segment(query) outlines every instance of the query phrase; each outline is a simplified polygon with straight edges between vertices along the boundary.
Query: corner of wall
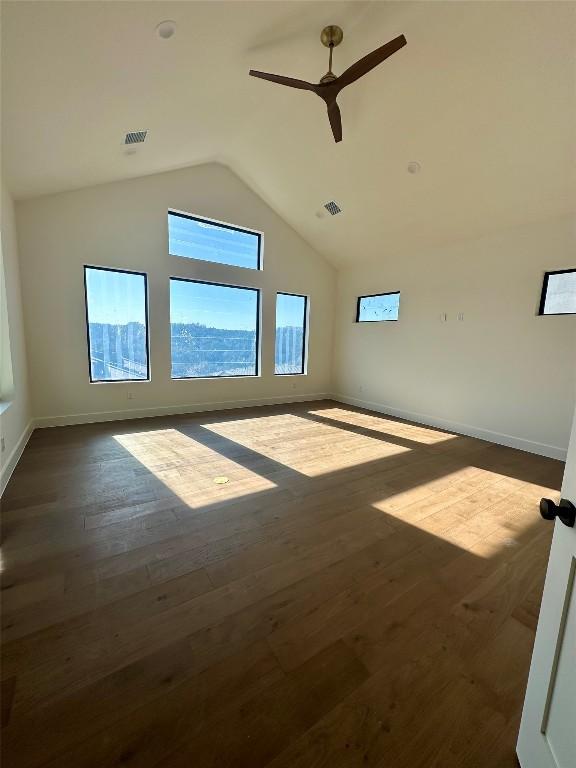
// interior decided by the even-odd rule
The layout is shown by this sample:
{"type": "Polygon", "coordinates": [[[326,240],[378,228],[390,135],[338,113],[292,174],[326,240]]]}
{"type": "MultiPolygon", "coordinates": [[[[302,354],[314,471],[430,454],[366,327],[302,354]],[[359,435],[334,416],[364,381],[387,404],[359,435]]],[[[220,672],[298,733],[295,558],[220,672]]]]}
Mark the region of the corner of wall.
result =
{"type": "Polygon", "coordinates": [[[8,363],[6,367],[10,375],[2,377],[6,390],[0,393],[3,397],[2,407],[0,411],[0,432],[2,448],[0,455],[0,495],[2,494],[32,432],[28,378],[27,352],[24,328],[19,258],[13,200],[2,179],[0,203],[0,236],[2,267],[1,271],[3,283],[0,298],[2,305],[0,314],[7,327],[3,329],[2,337],[3,343],[2,356],[8,356],[8,363]],[[9,378],[9,387],[6,383],[9,378]]]}

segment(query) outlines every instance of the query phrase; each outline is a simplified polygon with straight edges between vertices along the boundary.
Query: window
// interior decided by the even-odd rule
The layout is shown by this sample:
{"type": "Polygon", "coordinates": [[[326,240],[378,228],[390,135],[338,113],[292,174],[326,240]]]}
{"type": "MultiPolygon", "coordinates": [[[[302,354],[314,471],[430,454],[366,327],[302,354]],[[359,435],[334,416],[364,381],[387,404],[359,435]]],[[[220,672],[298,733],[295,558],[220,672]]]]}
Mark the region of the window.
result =
{"type": "Polygon", "coordinates": [[[215,377],[258,376],[259,325],[259,291],[252,288],[239,287],[175,278],[170,279],[170,303],[172,379],[215,377]]]}
{"type": "Polygon", "coordinates": [[[147,280],[146,274],[114,269],[84,266],[84,274],[90,382],[134,381],[149,379],[147,280]]]}
{"type": "Polygon", "coordinates": [[[5,410],[14,393],[12,362],[9,327],[9,317],[6,290],[6,284],[3,254],[0,246],[0,414],[5,410]]]}
{"type": "Polygon", "coordinates": [[[169,255],[196,259],[228,265],[253,269],[261,269],[261,247],[262,235],[257,232],[172,211],[168,211],[169,255]]]}
{"type": "Polygon", "coordinates": [[[576,314],[576,269],[569,269],[545,273],[540,304],[539,315],[576,314]]]}
{"type": "Polygon", "coordinates": [[[398,320],[399,312],[400,292],[394,292],[365,296],[358,296],[356,322],[367,322],[394,321],[398,320]]]}
{"type": "Polygon", "coordinates": [[[306,296],[278,293],[276,305],[275,373],[279,375],[294,374],[305,374],[305,355],[307,320],[307,306],[308,300],[306,296]]]}

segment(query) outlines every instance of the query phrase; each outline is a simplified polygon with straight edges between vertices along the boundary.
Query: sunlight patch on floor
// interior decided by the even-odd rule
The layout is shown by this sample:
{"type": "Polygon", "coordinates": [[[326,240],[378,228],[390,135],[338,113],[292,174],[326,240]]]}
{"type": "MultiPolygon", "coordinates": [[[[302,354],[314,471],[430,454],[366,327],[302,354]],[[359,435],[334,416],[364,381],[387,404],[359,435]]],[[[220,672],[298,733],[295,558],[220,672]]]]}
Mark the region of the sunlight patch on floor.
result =
{"type": "MultiPolygon", "coordinates": [[[[410,452],[411,449],[398,446],[388,446],[383,449],[381,441],[375,441],[381,444],[370,451],[354,451],[344,452],[337,457],[332,457],[327,465],[326,461],[319,450],[317,457],[302,463],[294,462],[294,468],[307,477],[314,478],[360,467],[365,464],[381,461],[410,452]]],[[[382,466],[383,471],[386,466],[382,466]]]]}
{"type": "Polygon", "coordinates": [[[246,420],[239,422],[226,421],[203,424],[203,428],[242,446],[277,464],[281,465],[306,477],[318,477],[328,473],[359,466],[365,463],[410,452],[411,448],[397,445],[375,437],[359,435],[336,425],[318,423],[298,415],[283,415],[250,420],[250,431],[245,430],[246,420]],[[339,442],[343,445],[341,452],[335,454],[335,448],[339,442]],[[294,426],[293,432],[286,427],[294,426]]]}
{"type": "Polygon", "coordinates": [[[433,476],[428,479],[424,479],[417,483],[412,483],[409,475],[396,481],[396,487],[390,485],[381,499],[376,500],[371,504],[375,508],[403,519],[423,519],[460,500],[476,492],[478,488],[490,481],[489,474],[473,466],[467,466],[452,470],[447,470],[442,474],[433,476]]]}
{"type": "Polygon", "coordinates": [[[539,521],[538,508],[539,494],[532,494],[511,485],[508,478],[471,466],[448,473],[440,478],[420,483],[408,488],[392,489],[382,492],[380,498],[371,502],[371,507],[389,516],[393,525],[408,525],[481,558],[488,559],[499,555],[503,549],[518,547],[539,521]]]}
{"type": "Polygon", "coordinates": [[[397,420],[388,418],[384,416],[375,416],[351,411],[341,408],[323,408],[307,411],[312,415],[339,421],[343,423],[377,432],[381,432],[383,437],[390,435],[426,445],[431,445],[456,439],[458,435],[449,434],[429,427],[406,424],[397,420]]]}
{"type": "Polygon", "coordinates": [[[209,421],[199,425],[204,429],[218,435],[228,438],[248,447],[255,442],[261,445],[279,446],[279,441],[291,441],[292,437],[300,436],[302,428],[301,421],[298,416],[291,414],[283,414],[272,416],[235,420],[209,421]]]}
{"type": "Polygon", "coordinates": [[[223,455],[175,429],[166,429],[130,434],[115,435],[114,439],[172,492],[192,508],[205,506],[209,501],[231,500],[277,487],[275,483],[223,455]],[[230,481],[224,485],[214,484],[214,477],[226,476],[230,481]]]}

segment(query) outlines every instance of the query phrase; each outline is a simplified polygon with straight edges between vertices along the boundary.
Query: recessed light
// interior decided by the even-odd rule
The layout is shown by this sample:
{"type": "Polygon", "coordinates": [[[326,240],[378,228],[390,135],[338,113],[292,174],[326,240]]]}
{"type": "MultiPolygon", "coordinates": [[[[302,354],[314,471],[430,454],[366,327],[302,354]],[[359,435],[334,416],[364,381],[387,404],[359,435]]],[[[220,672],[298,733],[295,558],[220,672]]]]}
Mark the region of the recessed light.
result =
{"type": "Polygon", "coordinates": [[[170,20],[166,20],[158,24],[156,28],[156,32],[159,37],[163,39],[168,39],[172,37],[175,33],[176,29],[176,22],[170,20]]]}
{"type": "Polygon", "coordinates": [[[407,171],[411,174],[416,174],[420,172],[421,170],[421,165],[416,161],[410,161],[407,166],[407,171]]]}

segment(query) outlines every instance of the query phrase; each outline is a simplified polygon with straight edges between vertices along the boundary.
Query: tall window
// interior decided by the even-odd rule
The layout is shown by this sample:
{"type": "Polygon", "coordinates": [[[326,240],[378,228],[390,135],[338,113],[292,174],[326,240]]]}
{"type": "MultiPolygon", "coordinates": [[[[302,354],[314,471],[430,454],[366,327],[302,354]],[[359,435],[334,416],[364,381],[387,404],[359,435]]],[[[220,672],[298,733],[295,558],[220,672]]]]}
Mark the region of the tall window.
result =
{"type": "Polygon", "coordinates": [[[253,269],[261,269],[261,245],[262,237],[260,233],[230,225],[199,218],[191,215],[169,211],[168,216],[169,250],[170,255],[196,259],[228,265],[253,269]]]}
{"type": "Polygon", "coordinates": [[[170,304],[172,375],[174,379],[213,377],[258,376],[259,321],[259,291],[252,288],[237,287],[177,278],[170,278],[170,304]]]}
{"type": "Polygon", "coordinates": [[[568,269],[545,273],[541,297],[539,315],[576,314],[576,269],[568,269]]]}
{"type": "Polygon", "coordinates": [[[294,374],[305,374],[305,359],[307,316],[307,304],[308,300],[306,296],[278,293],[276,307],[275,373],[279,375],[294,374]]]}
{"type": "Polygon", "coordinates": [[[11,400],[14,391],[11,348],[10,341],[8,309],[3,254],[0,246],[0,403],[11,400]]]}
{"type": "Polygon", "coordinates": [[[358,297],[357,306],[356,322],[366,322],[397,321],[399,316],[400,292],[387,293],[372,295],[358,297]]]}
{"type": "Polygon", "coordinates": [[[84,266],[90,382],[134,381],[149,379],[147,278],[144,273],[105,268],[84,266]]]}

